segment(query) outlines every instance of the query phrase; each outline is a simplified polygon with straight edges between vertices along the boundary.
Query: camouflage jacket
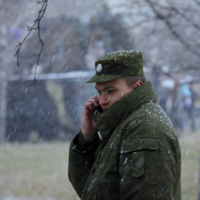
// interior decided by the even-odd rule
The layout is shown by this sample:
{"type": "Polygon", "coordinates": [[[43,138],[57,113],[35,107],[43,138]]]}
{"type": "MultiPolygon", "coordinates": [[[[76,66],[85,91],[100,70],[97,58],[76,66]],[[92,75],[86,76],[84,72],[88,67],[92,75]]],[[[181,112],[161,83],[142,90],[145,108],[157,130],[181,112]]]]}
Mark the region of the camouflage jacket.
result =
{"type": "Polygon", "coordinates": [[[71,143],[69,157],[69,178],[79,197],[83,200],[152,200],[156,199],[165,200],[181,200],[180,183],[180,176],[181,162],[179,142],[174,129],[169,119],[157,102],[158,98],[150,81],[146,83],[134,90],[120,101],[116,103],[103,113],[95,116],[94,120],[97,125],[98,129],[99,140],[95,142],[85,151],[80,151],[76,144],[76,137],[71,143]]]}

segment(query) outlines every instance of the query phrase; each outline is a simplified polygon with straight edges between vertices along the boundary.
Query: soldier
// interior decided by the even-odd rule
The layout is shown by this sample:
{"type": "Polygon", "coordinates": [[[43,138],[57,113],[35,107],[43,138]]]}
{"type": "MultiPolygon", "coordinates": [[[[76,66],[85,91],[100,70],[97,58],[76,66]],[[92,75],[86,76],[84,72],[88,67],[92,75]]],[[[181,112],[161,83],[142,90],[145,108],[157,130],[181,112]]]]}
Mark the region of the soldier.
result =
{"type": "Polygon", "coordinates": [[[69,179],[81,200],[149,200],[154,199],[181,200],[180,181],[180,176],[181,162],[179,141],[170,120],[162,109],[158,104],[158,97],[150,81],[146,82],[143,72],[143,64],[141,52],[135,51],[121,51],[107,54],[99,59],[95,63],[96,75],[89,80],[88,83],[95,82],[98,95],[90,98],[85,104],[82,115],[81,130],[72,141],[70,146],[69,161],[69,179]],[[98,111],[100,107],[102,108],[102,112],[98,111]]]}

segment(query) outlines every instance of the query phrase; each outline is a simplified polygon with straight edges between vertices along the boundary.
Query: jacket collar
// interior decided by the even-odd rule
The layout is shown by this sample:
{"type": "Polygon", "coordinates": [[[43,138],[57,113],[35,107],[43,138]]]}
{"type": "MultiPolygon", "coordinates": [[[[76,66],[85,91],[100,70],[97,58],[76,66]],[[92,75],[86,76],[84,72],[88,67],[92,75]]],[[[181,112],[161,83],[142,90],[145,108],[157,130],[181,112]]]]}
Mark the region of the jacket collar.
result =
{"type": "Polygon", "coordinates": [[[112,131],[122,121],[134,111],[140,107],[140,106],[145,104],[148,103],[157,103],[158,99],[158,97],[153,87],[152,83],[148,81],[143,84],[124,97],[121,101],[117,102],[109,108],[109,109],[102,113],[94,116],[93,119],[98,129],[98,134],[101,141],[105,139],[111,135],[112,131]]]}

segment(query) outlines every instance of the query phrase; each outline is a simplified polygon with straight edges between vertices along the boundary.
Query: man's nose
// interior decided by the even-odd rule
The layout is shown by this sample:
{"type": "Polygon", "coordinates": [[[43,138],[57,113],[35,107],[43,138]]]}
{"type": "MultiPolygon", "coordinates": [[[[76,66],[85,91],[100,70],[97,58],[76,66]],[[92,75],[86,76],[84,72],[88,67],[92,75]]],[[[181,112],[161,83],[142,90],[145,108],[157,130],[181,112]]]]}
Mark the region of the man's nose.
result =
{"type": "Polygon", "coordinates": [[[104,105],[108,103],[109,102],[108,98],[110,98],[103,95],[99,97],[99,103],[100,105],[104,105]]]}

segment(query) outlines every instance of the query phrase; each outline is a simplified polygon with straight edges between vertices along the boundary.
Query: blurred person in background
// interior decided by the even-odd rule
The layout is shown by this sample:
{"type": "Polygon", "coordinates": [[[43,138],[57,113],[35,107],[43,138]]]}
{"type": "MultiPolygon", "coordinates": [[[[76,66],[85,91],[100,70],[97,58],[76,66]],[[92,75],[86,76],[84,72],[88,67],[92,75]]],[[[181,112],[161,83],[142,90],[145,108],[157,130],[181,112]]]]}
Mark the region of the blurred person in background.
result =
{"type": "Polygon", "coordinates": [[[172,101],[170,104],[171,104],[171,110],[169,116],[172,122],[172,123],[176,130],[179,137],[180,137],[183,131],[182,119],[181,115],[182,117],[182,111],[180,103],[181,99],[181,94],[179,81],[177,80],[175,80],[175,83],[171,93],[172,101]]]}
{"type": "Polygon", "coordinates": [[[182,103],[183,117],[182,121],[183,125],[183,130],[185,131],[189,129],[189,123],[190,125],[190,130],[194,132],[196,131],[195,120],[195,112],[194,114],[195,108],[195,102],[198,98],[198,96],[196,92],[194,90],[192,86],[192,83],[188,83],[190,84],[182,84],[181,86],[182,96],[182,100],[181,105],[182,103]]]}
{"type": "Polygon", "coordinates": [[[189,112],[191,121],[191,129],[194,133],[196,130],[195,115],[195,102],[197,101],[198,97],[198,96],[194,89],[193,88],[193,84],[191,84],[193,83],[189,84],[189,88],[191,93],[192,103],[191,108],[189,112]]]}

